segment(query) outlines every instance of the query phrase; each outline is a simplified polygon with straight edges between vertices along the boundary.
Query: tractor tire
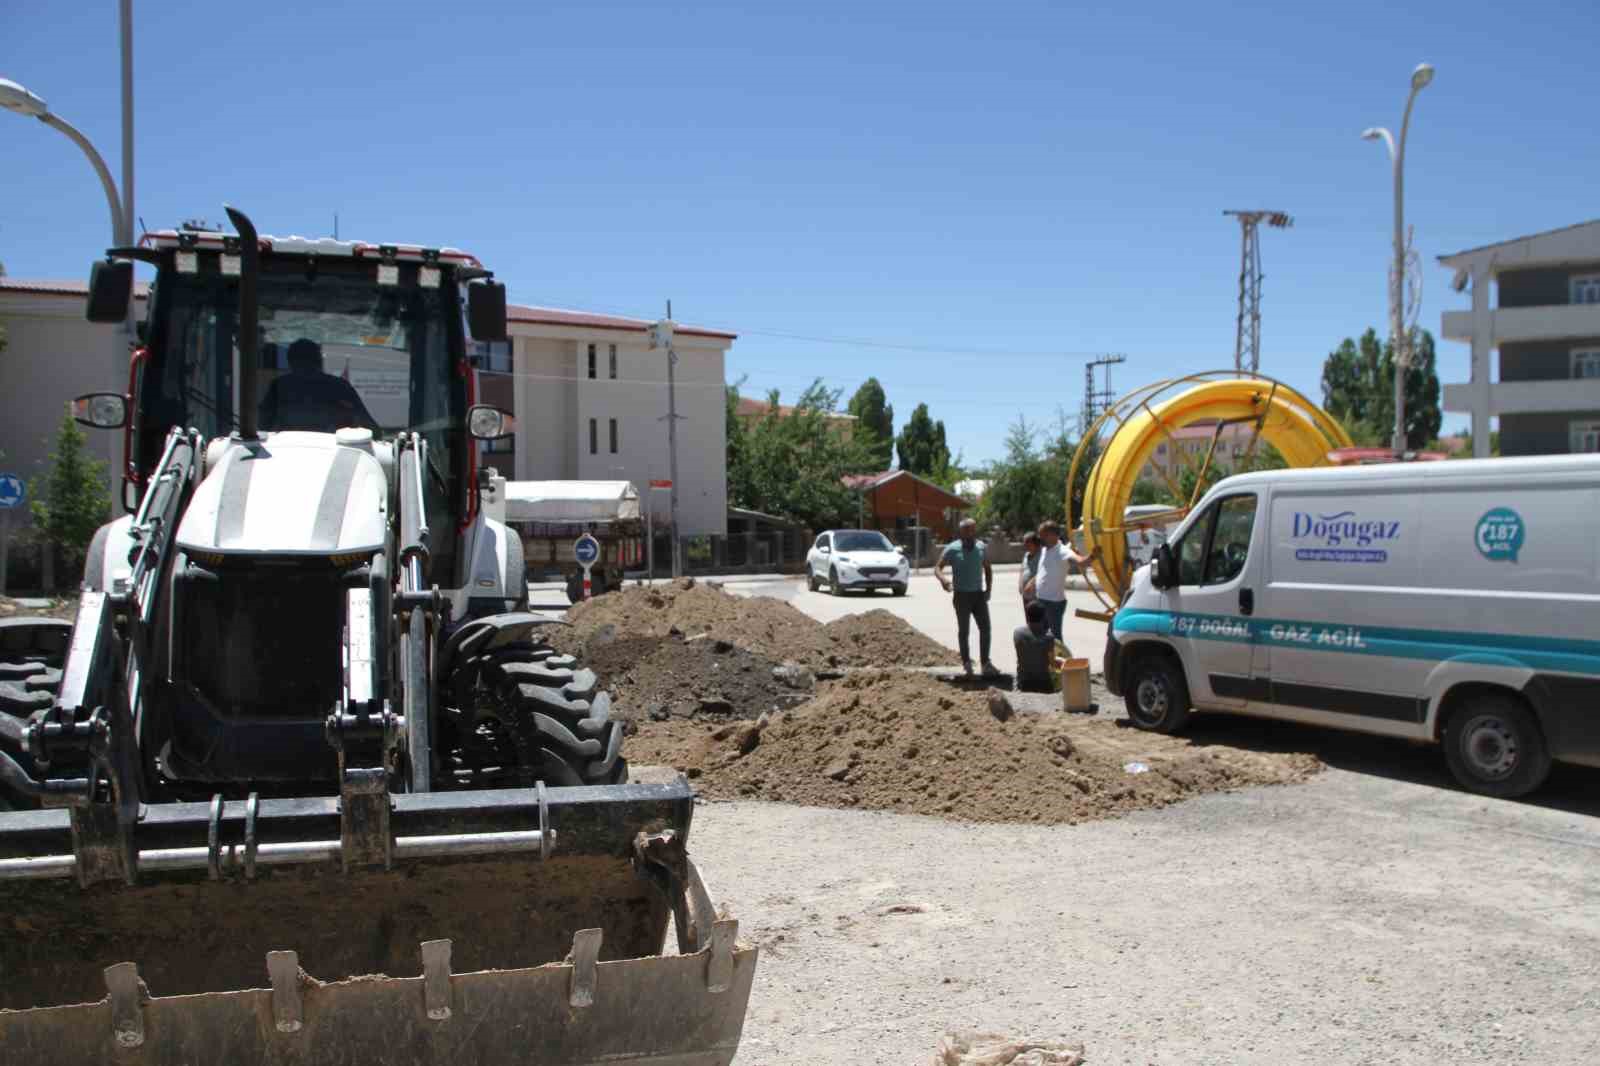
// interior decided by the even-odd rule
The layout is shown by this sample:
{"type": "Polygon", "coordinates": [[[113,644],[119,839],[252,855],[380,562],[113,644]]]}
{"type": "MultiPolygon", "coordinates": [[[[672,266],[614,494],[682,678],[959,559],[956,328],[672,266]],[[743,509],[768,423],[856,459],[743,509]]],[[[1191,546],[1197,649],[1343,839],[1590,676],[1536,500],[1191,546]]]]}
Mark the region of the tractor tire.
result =
{"type": "Polygon", "coordinates": [[[454,706],[456,719],[472,733],[469,742],[458,745],[445,772],[474,776],[487,762],[498,762],[502,778],[487,783],[492,787],[529,786],[539,780],[550,786],[610,785],[627,782],[627,762],[621,757],[624,723],[610,719],[610,694],[600,690],[596,674],[546,645],[520,643],[465,660],[451,672],[449,702],[454,706]]]}
{"type": "Polygon", "coordinates": [[[0,711],[23,719],[50,706],[59,687],[73,624],[61,619],[25,617],[0,620],[0,711]]]}

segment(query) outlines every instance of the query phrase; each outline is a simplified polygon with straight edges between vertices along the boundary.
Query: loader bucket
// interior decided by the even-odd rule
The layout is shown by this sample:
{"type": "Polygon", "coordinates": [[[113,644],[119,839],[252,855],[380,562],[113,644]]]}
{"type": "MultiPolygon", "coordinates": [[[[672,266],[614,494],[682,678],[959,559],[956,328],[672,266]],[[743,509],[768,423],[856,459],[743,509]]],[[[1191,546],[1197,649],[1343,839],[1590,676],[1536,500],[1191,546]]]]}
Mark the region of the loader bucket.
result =
{"type": "Polygon", "coordinates": [[[138,825],[136,883],[78,884],[66,811],[44,810],[0,815],[0,1059],[20,1063],[375,1063],[726,1064],[735,1056],[753,978],[757,952],[736,942],[736,922],[716,919],[704,885],[684,849],[694,803],[686,782],[677,774],[644,768],[627,785],[393,795],[388,866],[346,867],[337,798],[151,805],[138,825]],[[670,915],[679,953],[663,954],[670,915]]]}

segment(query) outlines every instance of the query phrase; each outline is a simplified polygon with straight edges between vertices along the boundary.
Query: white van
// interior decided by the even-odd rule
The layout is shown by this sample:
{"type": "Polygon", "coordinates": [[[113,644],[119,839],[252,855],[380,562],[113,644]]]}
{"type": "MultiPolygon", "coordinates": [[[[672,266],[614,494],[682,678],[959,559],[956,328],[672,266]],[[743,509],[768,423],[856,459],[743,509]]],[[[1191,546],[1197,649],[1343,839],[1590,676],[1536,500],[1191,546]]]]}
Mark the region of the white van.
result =
{"type": "Polygon", "coordinates": [[[1469,789],[1496,796],[1518,796],[1541,785],[1553,758],[1600,767],[1600,454],[1258,472],[1227,478],[1212,489],[1133,581],[1111,624],[1105,656],[1106,685],[1124,698],[1133,724],[1162,733],[1180,730],[1193,710],[1237,712],[1442,743],[1452,773],[1469,789]]]}

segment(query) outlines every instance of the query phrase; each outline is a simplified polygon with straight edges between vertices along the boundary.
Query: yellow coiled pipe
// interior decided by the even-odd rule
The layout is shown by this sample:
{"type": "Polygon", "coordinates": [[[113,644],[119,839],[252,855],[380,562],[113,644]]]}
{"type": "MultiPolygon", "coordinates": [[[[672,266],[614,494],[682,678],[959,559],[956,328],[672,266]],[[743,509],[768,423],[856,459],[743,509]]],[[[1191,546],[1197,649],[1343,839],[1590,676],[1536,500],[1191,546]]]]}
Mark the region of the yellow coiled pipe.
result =
{"type": "MultiPolygon", "coordinates": [[[[1088,476],[1080,519],[1085,550],[1093,555],[1092,565],[1111,607],[1119,600],[1126,580],[1126,540],[1123,517],[1139,474],[1159,446],[1176,430],[1190,425],[1223,422],[1254,422],[1260,439],[1274,447],[1291,467],[1327,466],[1329,451],[1353,445],[1345,427],[1291,387],[1264,377],[1237,377],[1230,372],[1214,372],[1156,384],[1133,392],[1109,408],[1093,432],[1114,421],[1115,428],[1088,476]],[[1195,384],[1164,400],[1156,397],[1192,380],[1195,384]]],[[[1073,522],[1070,487],[1092,433],[1086,435],[1073,462],[1068,484],[1069,524],[1073,522]]]]}

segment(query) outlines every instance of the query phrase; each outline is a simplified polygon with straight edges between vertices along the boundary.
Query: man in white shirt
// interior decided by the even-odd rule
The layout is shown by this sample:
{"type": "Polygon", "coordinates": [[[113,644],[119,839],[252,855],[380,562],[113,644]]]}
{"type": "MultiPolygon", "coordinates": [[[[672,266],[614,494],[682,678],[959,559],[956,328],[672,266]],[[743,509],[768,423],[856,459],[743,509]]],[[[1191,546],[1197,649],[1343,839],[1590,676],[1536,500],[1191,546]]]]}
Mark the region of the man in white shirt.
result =
{"type": "Polygon", "coordinates": [[[1024,586],[1023,593],[1025,598],[1031,595],[1038,599],[1045,609],[1050,631],[1056,639],[1065,643],[1063,628],[1066,603],[1065,586],[1069,561],[1081,567],[1089,562],[1089,556],[1079,554],[1068,544],[1062,541],[1060,524],[1048,520],[1040,526],[1038,532],[1042,544],[1035,576],[1024,586]]]}

